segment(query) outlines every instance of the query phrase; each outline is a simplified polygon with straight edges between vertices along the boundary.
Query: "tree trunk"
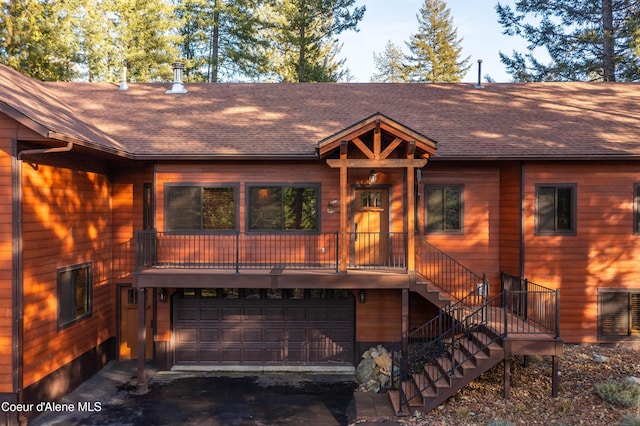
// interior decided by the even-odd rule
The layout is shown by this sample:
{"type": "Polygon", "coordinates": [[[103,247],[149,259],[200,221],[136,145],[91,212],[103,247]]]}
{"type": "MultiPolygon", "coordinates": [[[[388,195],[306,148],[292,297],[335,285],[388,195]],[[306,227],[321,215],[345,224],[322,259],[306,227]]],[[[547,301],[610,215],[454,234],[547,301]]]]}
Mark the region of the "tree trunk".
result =
{"type": "Polygon", "coordinates": [[[218,0],[214,0],[213,26],[211,34],[210,46],[209,71],[208,82],[218,82],[218,71],[219,49],[219,34],[220,14],[219,9],[218,0]]]}
{"type": "Polygon", "coordinates": [[[607,82],[612,82],[616,80],[615,73],[615,64],[614,60],[615,50],[615,37],[613,25],[613,15],[612,0],[602,0],[602,7],[603,33],[603,80],[607,82]]]}

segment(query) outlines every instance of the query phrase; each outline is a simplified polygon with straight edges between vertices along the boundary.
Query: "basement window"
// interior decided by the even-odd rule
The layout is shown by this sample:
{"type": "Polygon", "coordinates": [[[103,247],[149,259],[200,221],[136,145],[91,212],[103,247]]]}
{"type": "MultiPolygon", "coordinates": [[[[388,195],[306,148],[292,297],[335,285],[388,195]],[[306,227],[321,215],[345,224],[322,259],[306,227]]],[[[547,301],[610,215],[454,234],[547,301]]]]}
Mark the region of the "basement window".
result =
{"type": "Polygon", "coordinates": [[[58,269],[57,274],[58,314],[58,328],[61,329],[69,326],[92,314],[92,264],[89,262],[81,264],[58,269]]]}
{"type": "Polygon", "coordinates": [[[599,322],[599,334],[602,338],[616,339],[628,337],[640,338],[640,289],[624,290],[612,289],[610,290],[599,290],[598,296],[599,322]]]}

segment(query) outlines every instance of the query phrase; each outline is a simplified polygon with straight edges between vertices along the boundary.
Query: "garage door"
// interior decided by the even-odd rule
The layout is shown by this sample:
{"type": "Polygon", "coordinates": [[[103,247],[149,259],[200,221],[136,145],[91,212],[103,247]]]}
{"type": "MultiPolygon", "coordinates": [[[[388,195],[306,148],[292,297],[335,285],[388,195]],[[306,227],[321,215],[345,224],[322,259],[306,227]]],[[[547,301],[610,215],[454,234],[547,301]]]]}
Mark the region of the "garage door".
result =
{"type": "Polygon", "coordinates": [[[185,289],[176,293],[173,300],[174,362],[178,365],[254,364],[259,365],[314,365],[337,364],[353,365],[354,356],[354,299],[350,291],[341,290],[197,289],[185,289]]]}

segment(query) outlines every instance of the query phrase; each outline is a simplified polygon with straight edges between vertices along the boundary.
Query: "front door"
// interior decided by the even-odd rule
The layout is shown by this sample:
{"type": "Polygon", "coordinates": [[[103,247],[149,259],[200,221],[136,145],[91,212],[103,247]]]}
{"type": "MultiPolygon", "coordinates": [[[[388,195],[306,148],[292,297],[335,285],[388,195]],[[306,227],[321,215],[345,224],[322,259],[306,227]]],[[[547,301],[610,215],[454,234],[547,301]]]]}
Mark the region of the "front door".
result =
{"type": "MultiPolygon", "coordinates": [[[[128,359],[137,358],[138,336],[138,316],[137,312],[138,296],[138,290],[131,287],[120,287],[120,309],[119,320],[120,324],[119,347],[119,359],[128,359]]],[[[153,355],[153,348],[152,344],[153,340],[152,315],[152,301],[153,289],[146,289],[146,313],[145,317],[146,327],[146,357],[150,359],[153,355]]]]}
{"type": "Polygon", "coordinates": [[[352,242],[352,262],[354,267],[373,266],[384,266],[388,264],[389,250],[389,195],[387,188],[369,188],[355,190],[352,242]]]}

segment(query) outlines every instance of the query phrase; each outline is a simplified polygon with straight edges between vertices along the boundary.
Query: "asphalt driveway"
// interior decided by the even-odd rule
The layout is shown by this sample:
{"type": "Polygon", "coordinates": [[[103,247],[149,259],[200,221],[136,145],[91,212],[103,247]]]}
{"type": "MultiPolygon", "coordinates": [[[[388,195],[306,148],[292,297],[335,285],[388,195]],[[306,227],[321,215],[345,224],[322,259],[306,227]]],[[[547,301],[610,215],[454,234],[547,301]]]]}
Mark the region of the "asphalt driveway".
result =
{"type": "Polygon", "coordinates": [[[59,412],[48,411],[31,420],[30,425],[222,425],[226,426],[245,425],[347,425],[356,418],[354,394],[357,384],[352,377],[323,374],[304,375],[275,373],[237,376],[220,373],[187,373],[157,372],[150,375],[149,392],[139,396],[135,391],[134,365],[129,363],[112,363],[60,402],[76,409],[59,412]]]}

